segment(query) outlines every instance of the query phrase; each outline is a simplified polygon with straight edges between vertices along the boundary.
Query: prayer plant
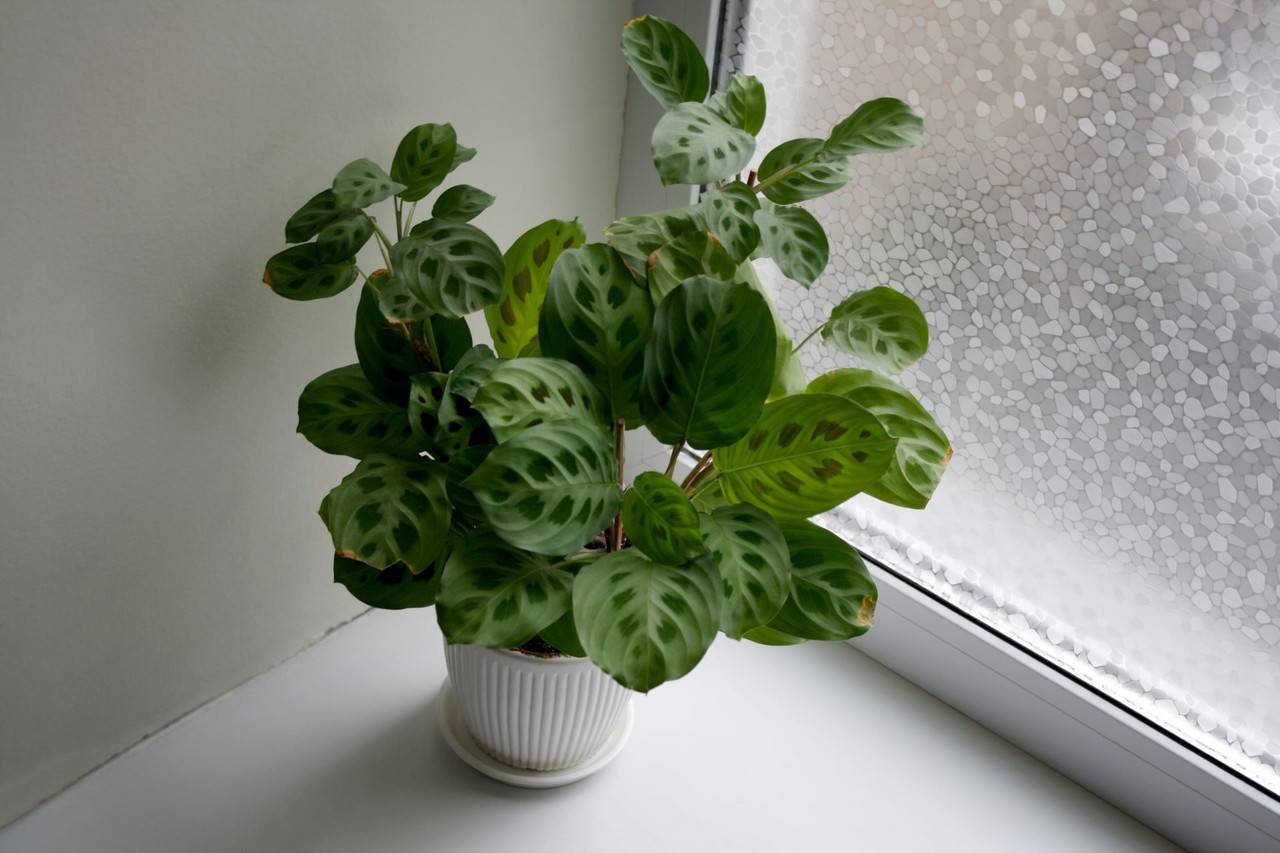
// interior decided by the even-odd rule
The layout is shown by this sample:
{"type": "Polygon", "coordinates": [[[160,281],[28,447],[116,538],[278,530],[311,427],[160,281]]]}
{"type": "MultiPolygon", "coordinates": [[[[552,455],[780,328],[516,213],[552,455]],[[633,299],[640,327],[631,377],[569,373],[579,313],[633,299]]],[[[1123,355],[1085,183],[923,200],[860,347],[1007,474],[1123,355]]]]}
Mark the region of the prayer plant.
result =
{"type": "Polygon", "coordinates": [[[870,627],[877,591],[855,549],[807,519],[862,493],[905,507],[924,507],[951,456],[948,438],[912,394],[875,370],[897,372],[919,359],[928,344],[925,318],[913,300],[885,286],[852,293],[826,320],[795,347],[753,271],[753,260],[769,259],[790,279],[807,288],[827,267],[828,245],[821,225],[799,203],[839,189],[853,176],[853,156],[920,144],[922,120],[898,99],[866,102],[824,137],[784,141],[749,170],[765,115],[764,87],[752,76],[736,75],[708,98],[708,69],[694,41],[668,21],[646,16],[627,23],[621,39],[626,61],[666,111],[652,135],[653,161],[664,183],[707,185],[697,205],[614,221],[603,243],[588,243],[577,221],[549,220],[522,234],[504,254],[472,221],[495,198],[468,184],[454,184],[436,195],[429,218],[414,224],[417,206],[474,156],[448,124],[423,124],[403,138],[387,171],[367,158],[350,163],[287,221],[287,248],[267,261],[265,282],[282,297],[302,300],[333,296],[363,278],[353,334],[358,363],[332,369],[305,386],[298,404],[299,432],[321,450],[358,459],[353,471],[324,498],[319,512],[334,542],[334,577],[362,602],[382,609],[434,606],[448,641],[514,648],[538,638],[566,655],[587,656],[626,687],[644,692],[691,671],[719,633],[769,644],[847,640],[870,627]],[[625,433],[643,428],[672,448],[667,469],[623,481],[625,433]],[[836,370],[807,382],[795,352],[815,337],[859,359],[865,368],[836,370]],[[474,345],[464,316],[483,310],[494,346],[474,345]],[[372,238],[386,266],[365,276],[354,256],[372,238]],[[388,199],[395,216],[390,235],[366,211],[388,199]],[[684,449],[700,452],[690,471],[676,473],[684,449]]]}

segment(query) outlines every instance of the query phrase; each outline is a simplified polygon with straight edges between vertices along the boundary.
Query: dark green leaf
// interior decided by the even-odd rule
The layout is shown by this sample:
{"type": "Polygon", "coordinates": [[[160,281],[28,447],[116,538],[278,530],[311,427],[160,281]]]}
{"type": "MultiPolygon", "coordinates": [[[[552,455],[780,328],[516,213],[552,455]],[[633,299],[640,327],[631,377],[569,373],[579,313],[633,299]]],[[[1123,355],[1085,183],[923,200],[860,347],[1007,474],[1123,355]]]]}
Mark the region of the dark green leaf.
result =
{"type": "Polygon", "coordinates": [[[800,644],[807,641],[803,638],[792,636],[766,625],[751,629],[744,633],[742,638],[762,645],[775,646],[787,646],[800,644]]]}
{"type": "Polygon", "coordinates": [[[557,620],[539,631],[540,638],[563,654],[572,657],[586,657],[586,652],[578,636],[571,608],[557,620]]]}
{"type": "Polygon", "coordinates": [[[754,136],[729,124],[702,104],[684,103],[669,110],[658,122],[653,132],[651,143],[654,164],[664,184],[684,183],[701,184],[719,180],[742,171],[750,161],[755,145],[754,136]]]}
{"type": "Polygon", "coordinates": [[[422,320],[432,314],[461,317],[492,303],[497,299],[502,286],[503,262],[497,247],[486,234],[470,224],[432,219],[418,235],[404,238],[393,247],[391,253],[393,276],[381,293],[380,305],[385,315],[395,320],[422,320]]]}
{"type": "Polygon", "coordinates": [[[661,473],[649,471],[638,475],[623,497],[622,516],[625,530],[632,543],[648,556],[656,561],[673,565],[681,565],[704,552],[697,513],[679,485],[661,473]]]}
{"type": "Polygon", "coordinates": [[[735,640],[751,629],[767,624],[776,614],[788,596],[790,565],[786,542],[778,525],[767,512],[744,502],[720,508],[701,518],[701,537],[721,577],[724,596],[720,619],[720,630],[735,640]]]}
{"type": "Polygon", "coordinates": [[[357,600],[371,607],[391,610],[426,607],[434,604],[440,584],[440,575],[436,568],[439,563],[434,563],[426,570],[416,575],[399,563],[380,570],[358,561],[335,555],[333,563],[334,582],[342,584],[357,600]]]}
{"type": "Polygon", "coordinates": [[[844,640],[864,634],[872,625],[877,595],[875,585],[859,554],[838,536],[808,521],[789,521],[780,525],[788,547],[792,567],[790,596],[769,625],[772,629],[797,638],[832,641],[844,640]]]}
{"type": "Polygon", "coordinates": [[[329,297],[341,292],[355,281],[357,274],[352,258],[338,263],[325,263],[320,258],[315,243],[310,243],[291,247],[278,253],[268,260],[262,280],[276,293],[286,298],[297,300],[309,300],[329,297]]]}
{"type": "Polygon", "coordinates": [[[666,297],[656,311],[653,334],[646,347],[641,406],[649,429],[660,441],[673,445],[683,441],[696,448],[720,447],[742,437],[759,416],[773,379],[775,353],[775,332],[769,306],[747,283],[726,283],[704,276],[690,279],[666,297]]]}
{"type": "Polygon", "coordinates": [[[652,16],[641,16],[627,23],[622,33],[622,51],[627,62],[648,91],[668,110],[685,101],[700,102],[706,97],[709,85],[709,76],[707,66],[697,45],[679,27],[667,20],[652,16]]]}
{"type": "Polygon", "coordinates": [[[390,323],[380,310],[377,288],[386,282],[388,274],[384,269],[372,274],[362,290],[356,314],[355,335],[355,348],[360,365],[366,377],[381,396],[393,402],[404,404],[408,394],[410,377],[418,373],[435,369],[451,370],[472,344],[470,331],[465,320],[434,315],[429,320],[442,364],[434,364],[426,340],[423,322],[390,323]]]}
{"type": "Polygon", "coordinates": [[[448,374],[437,372],[425,372],[413,376],[410,383],[407,412],[410,425],[420,447],[438,458],[447,456],[440,448],[437,442],[437,435],[439,427],[439,409],[444,397],[449,378],[448,374]]]}
{"type": "Polygon", "coordinates": [[[760,229],[763,253],[773,259],[785,276],[807,287],[810,286],[827,267],[829,248],[827,238],[821,226],[814,217],[802,208],[768,205],[757,212],[755,220],[760,229]]]}
{"type": "Polygon", "coordinates": [[[436,200],[432,209],[432,216],[439,219],[460,222],[469,222],[494,203],[496,197],[473,186],[461,184],[445,190],[436,200]]]}
{"type": "Polygon", "coordinates": [[[449,375],[436,415],[438,422],[433,440],[428,448],[435,455],[451,458],[469,448],[494,444],[494,438],[488,424],[472,404],[485,380],[499,363],[486,345],[477,345],[467,352],[449,375]]]}
{"type": "Polygon", "coordinates": [[[603,427],[605,418],[605,404],[599,392],[578,367],[567,361],[554,358],[534,357],[500,362],[487,377],[473,400],[474,406],[484,417],[500,443],[538,423],[573,419],[603,427]]]}
{"type": "Polygon", "coordinates": [[[317,237],[316,243],[319,259],[327,263],[339,262],[352,258],[367,241],[373,233],[373,223],[361,210],[350,210],[342,213],[328,224],[322,228],[317,237]]]}
{"type": "Polygon", "coordinates": [[[377,394],[364,375],[359,365],[353,364],[327,372],[309,383],[304,389],[298,401],[298,431],[318,448],[328,453],[360,458],[379,453],[401,456],[417,457],[419,448],[410,426],[408,415],[404,406],[389,402],[377,394]]]}
{"type": "Polygon", "coordinates": [[[917,361],[925,354],[928,344],[928,324],[915,300],[888,287],[879,286],[852,295],[835,307],[822,332],[823,339],[842,350],[862,359],[871,365],[892,372],[899,372],[917,361]]]}
{"type": "Polygon", "coordinates": [[[456,529],[469,530],[481,526],[484,522],[484,515],[472,491],[463,484],[493,449],[493,445],[478,445],[465,448],[451,456],[446,463],[447,487],[448,494],[453,507],[452,523],[456,529]]]}
{"type": "Polygon", "coordinates": [[[799,138],[782,143],[767,154],[761,163],[758,172],[758,186],[767,198],[778,204],[789,204],[821,196],[843,187],[852,177],[852,169],[848,157],[827,152],[824,140],[815,138],[799,138]]]}
{"type": "Polygon", "coordinates": [[[855,403],[830,394],[803,393],[768,402],[758,422],[737,443],[716,449],[713,456],[725,496],[731,501],[752,503],[779,518],[803,518],[828,510],[875,484],[893,459],[896,442],[870,412],[855,403]]]}
{"type": "Polygon", "coordinates": [[[895,457],[877,483],[865,490],[870,495],[884,501],[906,507],[920,509],[925,507],[938,484],[952,455],[949,441],[934,419],[909,391],[891,380],[867,370],[841,369],[820,376],[809,385],[810,392],[835,394],[859,404],[876,416],[890,436],[898,440],[895,457]]]}
{"type": "Polygon", "coordinates": [[[343,211],[332,189],[325,189],[310,199],[288,219],[285,231],[286,241],[290,243],[300,243],[309,240],[343,211]]]}
{"type": "Polygon", "coordinates": [[[500,295],[484,312],[498,355],[503,358],[516,358],[531,341],[537,340],[539,319],[552,270],[561,253],[583,243],[586,234],[578,222],[552,219],[533,227],[520,236],[507,251],[503,259],[505,271],[501,282],[500,295]]]}
{"type": "Polygon", "coordinates": [[[451,172],[456,169],[461,165],[470,161],[474,158],[477,152],[476,149],[463,146],[459,144],[456,148],[453,160],[449,170],[451,172]]]}
{"type": "Polygon", "coordinates": [[[324,498],[319,513],[331,534],[335,551],[340,556],[358,560],[377,569],[385,569],[396,563],[403,563],[416,574],[424,571],[445,550],[451,513],[447,496],[444,465],[422,459],[405,459],[379,455],[362,459],[353,471],[324,498]]]}
{"type": "Polygon", "coordinates": [[[923,120],[905,103],[895,98],[886,97],[864,103],[856,111],[833,128],[826,144],[827,151],[839,155],[852,155],[865,152],[884,152],[921,145],[923,141],[923,120]]]}
{"type": "Polygon", "coordinates": [[[522,644],[567,612],[571,605],[571,588],[574,578],[569,572],[553,567],[547,558],[514,548],[490,534],[476,533],[465,538],[449,557],[445,568],[437,605],[438,621],[447,640],[455,644],[477,644],[495,648],[508,648],[522,644]]]}
{"type": "Polygon", "coordinates": [[[770,402],[774,399],[803,391],[807,383],[802,364],[794,350],[794,346],[787,328],[781,319],[768,294],[755,272],[753,265],[749,260],[739,266],[735,279],[748,283],[755,292],[759,293],[768,305],[775,329],[775,362],[774,373],[768,399],[770,402]]]}
{"type": "Polygon", "coordinates": [[[610,437],[601,427],[577,421],[559,421],[541,424],[521,432],[493,450],[465,484],[474,493],[492,527],[509,544],[537,553],[560,556],[577,550],[603,528],[617,510],[619,499],[616,462],[610,437]]]}
{"type": "Polygon", "coordinates": [[[605,235],[607,241],[622,255],[633,275],[642,280],[647,276],[647,260],[654,251],[679,236],[690,231],[708,230],[700,205],[686,207],[618,219],[606,228],[605,235]]]}
{"type": "Polygon", "coordinates": [[[639,389],[644,359],[644,348],[652,327],[652,303],[647,291],[635,284],[618,253],[605,244],[593,244],[564,252],[554,266],[539,323],[540,350],[547,356],[562,358],[577,365],[603,396],[608,408],[608,421],[623,419],[634,425],[640,420],[639,389]]]}
{"type": "MultiPolygon", "coordinates": [[[[394,156],[391,169],[391,177],[405,186],[398,191],[401,198],[407,201],[417,201],[423,198],[438,186],[455,166],[455,160],[459,154],[455,131],[450,124],[427,123],[414,128],[402,139],[394,156]]],[[[465,149],[473,155],[475,150],[465,149]]]]}
{"type": "Polygon", "coordinates": [[[706,231],[690,231],[663,245],[650,256],[648,278],[650,292],[655,304],[686,280],[695,276],[706,275],[721,281],[728,281],[734,277],[737,265],[713,234],[706,231]]]}
{"type": "Polygon", "coordinates": [[[757,78],[751,75],[733,74],[726,89],[712,95],[707,102],[708,107],[727,122],[755,136],[763,126],[766,112],[766,97],[764,87],[757,78]]]}
{"type": "Polygon", "coordinates": [[[573,612],[579,638],[592,660],[622,685],[642,693],[684,675],[697,665],[714,639],[718,624],[721,599],[718,576],[708,561],[699,561],[681,568],[653,562],[635,550],[623,550],[590,562],[578,575],[573,586],[573,612]]]}
{"type": "Polygon", "coordinates": [[[332,189],[338,203],[343,208],[362,209],[392,196],[404,189],[404,185],[391,179],[379,165],[365,157],[351,162],[338,173],[334,180],[332,189]]]}
{"type": "Polygon", "coordinates": [[[755,219],[759,204],[755,192],[738,180],[721,187],[709,190],[702,200],[702,207],[709,227],[736,264],[746,260],[760,243],[760,231],[755,219]]]}

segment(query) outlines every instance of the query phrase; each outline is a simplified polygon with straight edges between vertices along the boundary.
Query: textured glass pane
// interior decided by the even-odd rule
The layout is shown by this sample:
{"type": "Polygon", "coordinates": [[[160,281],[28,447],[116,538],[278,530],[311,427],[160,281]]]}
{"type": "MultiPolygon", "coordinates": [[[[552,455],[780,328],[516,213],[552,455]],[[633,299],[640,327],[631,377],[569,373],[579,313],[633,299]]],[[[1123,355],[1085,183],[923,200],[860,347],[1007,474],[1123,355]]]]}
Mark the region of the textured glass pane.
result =
{"type": "MultiPolygon", "coordinates": [[[[868,98],[894,94],[925,115],[927,144],[910,152],[858,156],[851,187],[806,205],[829,230],[833,257],[826,273],[808,293],[774,275],[769,283],[794,333],[818,326],[834,303],[854,290],[890,283],[919,299],[934,334],[929,356],[901,379],[933,407],[956,447],[952,467],[929,510],[912,513],[859,497],[831,519],[864,548],[1272,788],[1280,788],[1280,617],[1276,523],[1280,449],[1277,251],[1280,247],[1280,14],[1273,3],[1237,7],[1186,0],[1000,2],[996,0],[880,0],[760,2],[732,11],[723,68],[753,72],[768,86],[770,116],[759,150],[794,136],[818,136],[868,98]]],[[[803,355],[810,375],[853,361],[812,344],[803,355]]]]}

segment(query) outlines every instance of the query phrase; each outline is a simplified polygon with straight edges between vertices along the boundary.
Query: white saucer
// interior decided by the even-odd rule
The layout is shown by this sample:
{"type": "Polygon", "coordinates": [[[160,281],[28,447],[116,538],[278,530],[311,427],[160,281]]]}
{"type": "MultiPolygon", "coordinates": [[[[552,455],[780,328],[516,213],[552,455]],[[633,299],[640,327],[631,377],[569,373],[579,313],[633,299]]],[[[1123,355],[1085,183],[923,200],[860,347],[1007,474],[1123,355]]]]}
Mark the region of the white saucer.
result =
{"type": "Polygon", "coordinates": [[[457,756],[477,771],[498,781],[515,786],[529,788],[549,788],[567,785],[581,780],[603,769],[619,754],[629,738],[633,723],[633,707],[628,701],[621,720],[598,750],[580,764],[559,770],[541,771],[519,768],[504,763],[484,752],[466,729],[450,682],[446,678],[437,697],[438,718],[441,731],[446,741],[457,756]]]}

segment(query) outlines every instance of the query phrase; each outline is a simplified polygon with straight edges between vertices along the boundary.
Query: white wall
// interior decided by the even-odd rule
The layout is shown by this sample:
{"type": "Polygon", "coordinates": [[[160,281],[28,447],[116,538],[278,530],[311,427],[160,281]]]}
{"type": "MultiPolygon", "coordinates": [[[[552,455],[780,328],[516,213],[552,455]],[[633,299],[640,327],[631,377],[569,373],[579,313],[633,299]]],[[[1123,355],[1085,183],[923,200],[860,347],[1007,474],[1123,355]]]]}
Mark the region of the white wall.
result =
{"type": "MultiPolygon", "coordinates": [[[[220,2],[6,2],[0,13],[0,543],[5,558],[0,603],[0,824],[168,721],[278,661],[360,608],[329,580],[329,550],[314,508],[351,463],[323,455],[294,433],[296,394],[314,374],[354,360],[350,337],[356,289],[332,301],[290,304],[259,284],[263,261],[282,247],[285,218],[350,159],[367,155],[387,165],[401,133],[421,121],[451,121],[479,156],[455,177],[496,193],[499,203],[479,221],[503,246],[525,227],[550,216],[580,216],[595,240],[614,211],[626,69],[616,47],[630,2],[220,2]]],[[[385,654],[410,656],[431,651],[397,647],[385,654]]]]}

